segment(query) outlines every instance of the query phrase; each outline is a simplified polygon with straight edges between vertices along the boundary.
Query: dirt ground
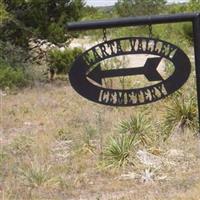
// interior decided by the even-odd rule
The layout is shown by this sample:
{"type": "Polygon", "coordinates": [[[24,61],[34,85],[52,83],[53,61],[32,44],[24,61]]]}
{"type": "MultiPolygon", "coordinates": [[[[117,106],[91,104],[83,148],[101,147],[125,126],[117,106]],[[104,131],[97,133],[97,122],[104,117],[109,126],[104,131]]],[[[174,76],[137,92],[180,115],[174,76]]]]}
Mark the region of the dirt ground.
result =
{"type": "MultiPolygon", "coordinates": [[[[147,155],[147,161],[143,161],[141,157],[137,157],[136,162],[136,166],[123,167],[119,169],[105,168],[102,163],[101,151],[105,146],[108,138],[112,135],[117,134],[117,126],[121,120],[127,119],[133,114],[142,109],[137,107],[125,108],[115,108],[98,105],[83,98],[74,91],[69,84],[57,81],[53,83],[26,89],[13,93],[5,92],[1,97],[1,115],[0,144],[1,142],[0,165],[1,169],[0,176],[0,191],[1,199],[17,199],[22,200],[35,199],[48,200],[46,199],[58,200],[135,200],[165,200],[196,200],[200,199],[200,142],[190,131],[186,131],[184,134],[169,138],[166,142],[155,144],[155,149],[159,149],[158,153],[154,153],[148,149],[141,149],[141,153],[147,155]],[[90,139],[89,144],[87,138],[87,130],[93,130],[94,134],[90,139]],[[152,154],[145,154],[148,150],[152,154]]],[[[152,116],[153,121],[159,120],[164,100],[143,109],[152,116]]]]}

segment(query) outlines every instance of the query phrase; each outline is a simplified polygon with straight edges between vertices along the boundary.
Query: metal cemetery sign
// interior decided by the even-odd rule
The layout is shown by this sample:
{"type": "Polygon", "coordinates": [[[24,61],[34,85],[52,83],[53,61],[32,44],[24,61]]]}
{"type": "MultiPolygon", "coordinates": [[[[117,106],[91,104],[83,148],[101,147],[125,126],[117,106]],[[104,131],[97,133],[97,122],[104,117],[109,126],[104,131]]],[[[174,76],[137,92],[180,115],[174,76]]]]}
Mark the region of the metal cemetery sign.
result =
{"type": "MultiPolygon", "coordinates": [[[[128,106],[145,104],[157,101],[165,97],[179,89],[184,84],[188,78],[190,73],[191,67],[190,61],[184,52],[176,46],[168,42],[151,38],[137,37],[130,37],[126,38],[120,38],[104,42],[93,47],[85,52],[76,59],[69,74],[70,81],[72,86],[79,94],[88,99],[101,104],[116,106],[128,106]],[[138,56],[140,54],[147,54],[152,56],[146,59],[143,66],[137,66],[121,69],[114,69],[106,70],[102,67],[102,63],[106,60],[123,55],[134,55],[138,56]],[[137,75],[143,75],[152,85],[146,85],[141,88],[119,89],[107,88],[102,84],[102,80],[109,78],[121,77],[125,77],[129,76],[133,77],[137,75]],[[172,63],[175,71],[167,78],[162,76],[158,70],[158,64],[164,59],[172,63]],[[125,49],[123,43],[127,44],[125,49]]],[[[162,24],[186,22],[191,22],[193,27],[193,36],[194,44],[195,62],[196,82],[198,106],[198,114],[200,118],[200,13],[189,13],[183,14],[151,16],[122,18],[107,20],[70,23],[66,27],[70,31],[98,29],[102,29],[118,27],[136,26],[147,25],[162,24]]],[[[199,121],[199,129],[200,127],[200,119],[199,121]]]]}
{"type": "Polygon", "coordinates": [[[72,86],[79,94],[88,99],[98,103],[114,106],[131,106],[145,104],[157,101],[176,91],[185,83],[189,76],[191,68],[190,62],[187,56],[181,49],[174,45],[164,41],[150,38],[138,37],[129,37],[127,38],[122,38],[106,41],[91,48],[78,57],[73,64],[69,74],[69,78],[72,86]],[[156,84],[148,86],[142,88],[120,89],[105,88],[102,84],[102,79],[109,78],[139,75],[139,74],[144,75],[148,81],[156,81],[156,84]],[[107,59],[123,55],[131,55],[134,54],[142,54],[154,56],[146,59],[144,66],[140,67],[118,69],[102,70],[101,67],[101,62],[107,59]],[[164,80],[161,74],[156,69],[163,58],[171,61],[174,66],[174,73],[165,80],[164,80]]]}

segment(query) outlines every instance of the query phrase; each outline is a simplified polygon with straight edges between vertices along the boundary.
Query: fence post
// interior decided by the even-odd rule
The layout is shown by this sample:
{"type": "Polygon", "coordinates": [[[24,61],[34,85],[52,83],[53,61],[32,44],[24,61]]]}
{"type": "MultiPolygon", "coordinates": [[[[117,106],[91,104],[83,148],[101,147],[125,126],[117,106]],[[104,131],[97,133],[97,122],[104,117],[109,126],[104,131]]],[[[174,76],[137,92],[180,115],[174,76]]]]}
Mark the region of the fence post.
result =
{"type": "Polygon", "coordinates": [[[199,13],[195,15],[197,16],[193,19],[193,30],[194,46],[195,62],[196,77],[196,81],[197,97],[198,114],[198,135],[200,135],[200,15],[199,13]]]}

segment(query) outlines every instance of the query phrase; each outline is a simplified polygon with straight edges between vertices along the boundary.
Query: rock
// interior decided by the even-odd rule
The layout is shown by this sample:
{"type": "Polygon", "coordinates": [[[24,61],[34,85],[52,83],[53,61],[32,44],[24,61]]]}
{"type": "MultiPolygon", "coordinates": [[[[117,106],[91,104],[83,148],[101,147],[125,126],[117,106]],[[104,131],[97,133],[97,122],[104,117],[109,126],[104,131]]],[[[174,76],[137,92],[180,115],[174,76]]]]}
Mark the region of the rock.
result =
{"type": "Polygon", "coordinates": [[[150,153],[145,150],[139,150],[136,154],[137,158],[139,159],[142,164],[149,166],[156,167],[156,168],[160,166],[162,163],[162,159],[158,156],[154,155],[150,153]]]}
{"type": "Polygon", "coordinates": [[[62,47],[58,49],[62,52],[66,51],[65,50],[65,49],[66,48],[62,47]]]}
{"type": "Polygon", "coordinates": [[[129,172],[131,173],[123,174],[117,179],[122,180],[130,180],[135,179],[139,176],[135,173],[133,172],[129,172]]]}
{"type": "Polygon", "coordinates": [[[24,122],[24,125],[27,126],[31,126],[33,124],[30,122],[24,122]]]}
{"type": "Polygon", "coordinates": [[[8,95],[6,93],[1,90],[0,91],[0,96],[3,96],[1,97],[8,95]]]}
{"type": "Polygon", "coordinates": [[[58,49],[60,48],[56,45],[52,43],[47,41],[48,40],[44,40],[33,38],[32,37],[29,41],[29,61],[39,64],[42,64],[46,62],[47,57],[47,52],[50,50],[54,49],[58,49]]]}
{"type": "Polygon", "coordinates": [[[46,52],[47,50],[47,46],[48,48],[47,44],[42,44],[40,47],[41,50],[46,52]]]}

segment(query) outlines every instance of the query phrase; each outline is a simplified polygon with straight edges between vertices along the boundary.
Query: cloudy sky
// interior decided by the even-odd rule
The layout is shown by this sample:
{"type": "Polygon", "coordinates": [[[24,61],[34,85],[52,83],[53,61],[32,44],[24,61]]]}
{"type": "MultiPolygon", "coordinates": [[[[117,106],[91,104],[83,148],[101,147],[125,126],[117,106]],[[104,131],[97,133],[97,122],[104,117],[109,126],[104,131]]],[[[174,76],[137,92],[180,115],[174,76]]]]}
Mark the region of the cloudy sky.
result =
{"type": "MultiPolygon", "coordinates": [[[[106,6],[113,5],[118,1],[116,0],[86,0],[87,4],[91,6],[106,6]]],[[[168,2],[186,2],[189,0],[168,0],[168,2]]]]}

